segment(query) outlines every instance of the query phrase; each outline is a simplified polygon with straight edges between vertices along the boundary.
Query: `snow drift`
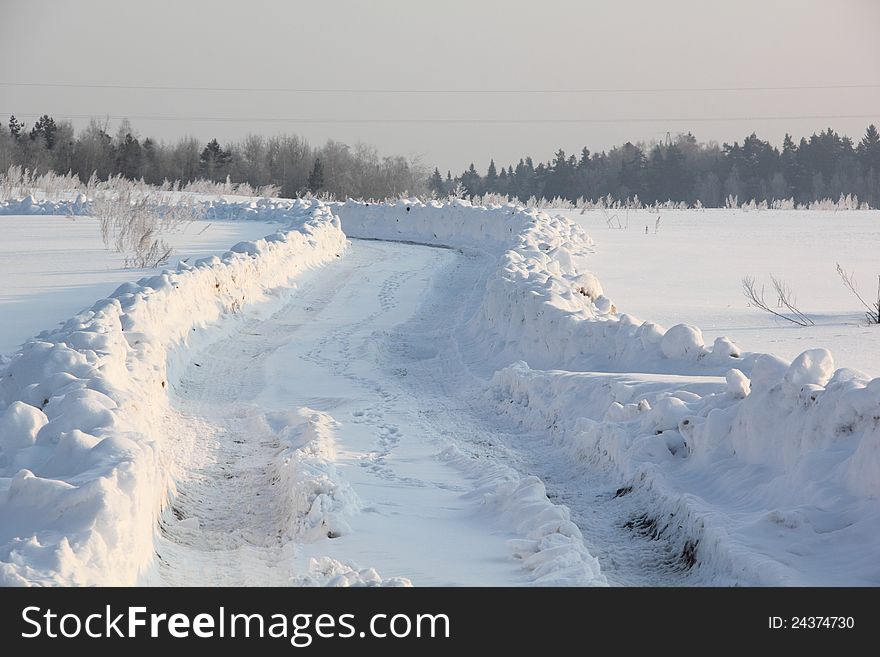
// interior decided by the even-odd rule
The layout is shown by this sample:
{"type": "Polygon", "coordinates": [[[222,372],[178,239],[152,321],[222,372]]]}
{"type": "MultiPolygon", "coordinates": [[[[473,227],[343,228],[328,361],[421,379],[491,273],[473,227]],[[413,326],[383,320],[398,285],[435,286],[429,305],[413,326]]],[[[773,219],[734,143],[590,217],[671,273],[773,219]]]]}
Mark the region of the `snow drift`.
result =
{"type": "Polygon", "coordinates": [[[163,461],[162,441],[174,439],[160,429],[167,404],[168,368],[175,350],[186,347],[191,337],[222,317],[238,313],[244,305],[266,298],[271,290],[287,285],[299,271],[333,260],[344,251],[346,242],[337,218],[322,204],[298,204],[300,226],[254,242],[239,243],[221,258],[212,257],[127,284],[54,331],[44,333],[26,343],[0,372],[0,505],[0,584],[131,584],[151,559],[154,522],[169,488],[168,469],[163,461]]]}
{"type": "Polygon", "coordinates": [[[512,526],[520,538],[509,540],[509,546],[512,554],[529,573],[532,584],[536,586],[607,586],[607,581],[601,572],[599,562],[587,549],[581,531],[571,520],[568,507],[551,502],[542,481],[534,476],[524,476],[509,467],[498,465],[487,468],[486,464],[465,454],[456,445],[451,445],[439,455],[442,460],[452,465],[476,481],[477,488],[468,495],[490,511],[492,520],[512,526]]]}
{"type": "Polygon", "coordinates": [[[335,538],[349,532],[350,528],[344,517],[358,510],[360,504],[356,495],[347,482],[338,475],[334,463],[336,455],[333,433],[338,424],[329,414],[302,407],[298,412],[294,422],[289,425],[285,417],[285,426],[279,436],[282,446],[273,463],[273,480],[279,483],[286,499],[284,506],[287,521],[285,525],[292,537],[307,541],[326,537],[335,538]]]}
{"type": "Polygon", "coordinates": [[[630,519],[635,527],[688,551],[690,566],[705,572],[708,583],[773,585],[878,584],[874,546],[880,512],[876,500],[880,490],[879,440],[880,387],[850,370],[839,370],[828,378],[832,363],[826,350],[814,350],[788,365],[768,356],[758,362],[751,380],[735,369],[724,379],[687,377],[665,378],[533,370],[522,362],[496,373],[488,395],[498,411],[527,425],[548,430],[548,439],[583,468],[585,475],[595,468],[614,471],[625,494],[642,495],[646,515],[630,519]]]}

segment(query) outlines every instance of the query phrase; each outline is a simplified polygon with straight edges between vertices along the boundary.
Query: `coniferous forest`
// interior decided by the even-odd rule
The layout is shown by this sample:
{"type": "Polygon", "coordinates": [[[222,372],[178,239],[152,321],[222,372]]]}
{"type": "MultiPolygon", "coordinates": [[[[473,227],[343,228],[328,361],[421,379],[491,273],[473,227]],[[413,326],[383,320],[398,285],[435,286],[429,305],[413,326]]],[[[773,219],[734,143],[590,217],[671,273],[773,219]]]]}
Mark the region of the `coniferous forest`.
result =
{"type": "Polygon", "coordinates": [[[637,198],[645,204],[668,201],[722,208],[731,197],[742,203],[753,199],[757,202],[792,199],[799,204],[851,195],[875,208],[880,206],[880,134],[872,124],[857,142],[830,129],[799,139],[786,135],[781,149],[753,134],[731,144],[700,143],[690,132],[652,145],[629,143],[593,154],[586,146],[577,155],[558,150],[550,161],[535,163],[531,157],[523,157],[515,165],[499,166],[493,159],[482,176],[473,165],[457,176],[434,169],[429,185],[432,192],[442,196],[459,184],[471,195],[498,193],[526,200],[532,197],[593,200],[608,196],[620,202],[637,198]]]}

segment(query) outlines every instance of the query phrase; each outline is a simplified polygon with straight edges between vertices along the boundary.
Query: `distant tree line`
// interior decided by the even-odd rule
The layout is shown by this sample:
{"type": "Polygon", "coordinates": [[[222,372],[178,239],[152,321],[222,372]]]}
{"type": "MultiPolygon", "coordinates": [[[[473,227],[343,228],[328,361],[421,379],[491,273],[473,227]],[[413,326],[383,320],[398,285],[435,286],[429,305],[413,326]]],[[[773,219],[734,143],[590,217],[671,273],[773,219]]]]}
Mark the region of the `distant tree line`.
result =
{"type": "Polygon", "coordinates": [[[276,186],[286,198],[308,193],[368,199],[394,197],[402,194],[446,196],[506,195],[525,201],[536,199],[596,200],[607,197],[622,202],[636,199],[647,204],[669,201],[720,208],[729,200],[767,202],[791,199],[800,204],[852,195],[874,207],[880,207],[880,134],[872,124],[858,142],[829,129],[798,141],[786,134],[781,150],[751,133],[740,143],[700,143],[690,132],[652,144],[630,142],[595,154],[585,147],[578,155],[567,155],[561,148],[550,161],[535,163],[531,157],[521,158],[517,164],[499,168],[492,159],[484,175],[472,165],[458,176],[435,169],[430,177],[419,162],[398,156],[382,157],[374,147],[361,143],[351,146],[331,140],[317,149],[297,135],[265,137],[252,134],[240,141],[223,145],[215,139],[203,144],[189,136],[170,144],[139,136],[125,120],[111,137],[107,121],[93,120],[76,135],[71,124],[43,114],[30,128],[12,116],[6,128],[0,127],[0,172],[15,164],[37,172],[73,173],[86,182],[94,172],[101,181],[116,175],[153,184],[203,179],[219,182],[247,183],[253,187],[276,186]]]}
{"type": "Polygon", "coordinates": [[[858,143],[829,129],[796,141],[787,133],[781,150],[752,134],[739,143],[699,143],[690,132],[655,144],[629,143],[596,154],[584,147],[579,155],[568,155],[560,148],[551,161],[535,164],[531,157],[521,158],[516,165],[498,168],[492,159],[484,176],[472,165],[455,178],[449,171],[445,177],[436,168],[429,180],[429,190],[440,197],[452,193],[469,195],[502,194],[526,201],[533,196],[538,199],[597,200],[606,196],[621,202],[637,198],[647,204],[670,201],[710,207],[723,207],[729,197],[737,198],[740,203],[754,199],[758,202],[793,199],[799,204],[851,195],[875,208],[880,207],[880,134],[872,124],[858,143]]]}
{"type": "Polygon", "coordinates": [[[317,149],[297,135],[266,137],[251,134],[240,141],[222,145],[214,138],[206,144],[188,136],[171,144],[139,136],[125,119],[112,137],[107,122],[94,119],[76,134],[70,122],[58,121],[45,114],[29,128],[12,115],[6,127],[0,127],[0,172],[18,164],[35,172],[75,173],[84,183],[95,173],[101,181],[115,175],[159,185],[166,181],[187,183],[200,179],[222,182],[247,183],[254,187],[276,186],[284,197],[294,197],[309,192],[315,194],[328,193],[338,198],[382,198],[425,193],[428,171],[417,161],[398,156],[382,157],[374,147],[359,143],[353,146],[331,140],[317,149]]]}

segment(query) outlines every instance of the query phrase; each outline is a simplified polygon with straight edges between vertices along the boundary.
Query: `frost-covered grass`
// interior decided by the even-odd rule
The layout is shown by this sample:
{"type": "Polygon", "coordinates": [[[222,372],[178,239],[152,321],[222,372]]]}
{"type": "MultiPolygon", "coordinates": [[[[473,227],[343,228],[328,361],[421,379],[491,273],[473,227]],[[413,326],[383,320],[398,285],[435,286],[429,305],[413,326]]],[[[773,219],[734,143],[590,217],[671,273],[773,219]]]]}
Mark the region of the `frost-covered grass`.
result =
{"type": "Polygon", "coordinates": [[[276,198],[281,189],[273,184],[255,188],[247,183],[234,183],[228,178],[223,183],[206,180],[195,180],[188,183],[165,180],[161,185],[152,185],[140,180],[129,180],[120,175],[101,181],[94,175],[85,183],[73,174],[59,174],[51,171],[39,175],[19,165],[12,165],[4,172],[0,172],[0,202],[12,201],[29,196],[48,201],[67,201],[82,193],[88,200],[100,195],[110,195],[123,192],[136,193],[142,196],[168,192],[218,197],[263,198],[276,198]]]}

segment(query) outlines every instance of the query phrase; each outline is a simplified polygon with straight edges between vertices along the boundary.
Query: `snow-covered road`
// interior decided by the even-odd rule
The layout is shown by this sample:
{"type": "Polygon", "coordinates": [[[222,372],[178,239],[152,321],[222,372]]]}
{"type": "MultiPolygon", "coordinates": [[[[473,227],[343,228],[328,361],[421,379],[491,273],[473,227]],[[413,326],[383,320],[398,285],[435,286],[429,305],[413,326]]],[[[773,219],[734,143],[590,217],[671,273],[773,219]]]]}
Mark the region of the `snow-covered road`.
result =
{"type": "Polygon", "coordinates": [[[415,314],[433,281],[462,257],[454,251],[376,242],[354,242],[348,255],[335,264],[306,274],[287,304],[269,318],[239,322],[232,334],[193,356],[192,367],[173,394],[181,418],[172,418],[181,436],[178,500],[163,520],[160,547],[161,578],[173,584],[289,584],[301,580],[311,556],[328,556],[376,569],[384,576],[405,576],[417,584],[501,584],[525,581],[525,574],[512,559],[506,543],[513,533],[493,527],[463,494],[474,487],[462,473],[435,458],[445,446],[443,435],[424,414],[434,405],[431,399],[414,399],[403,384],[408,359],[395,356],[393,330],[415,314]],[[267,414],[289,412],[301,408],[325,412],[336,420],[337,468],[359,498],[361,510],[347,519],[352,529],[334,540],[297,545],[285,541],[283,505],[272,496],[280,491],[272,485],[271,463],[280,448],[264,420],[267,414]]]}
{"type": "Polygon", "coordinates": [[[549,581],[580,583],[656,584],[687,583],[688,570],[664,542],[645,539],[625,524],[638,513],[638,501],[615,496],[618,484],[595,473],[591,482],[560,451],[547,449],[547,436],[518,427],[495,412],[482,393],[491,372],[460,329],[474,309],[492,261],[453,250],[356,239],[343,259],[304,275],[286,303],[270,316],[239,321],[230,334],[193,353],[187,372],[171,394],[176,411],[167,419],[180,439],[170,461],[177,465],[178,496],[160,521],[157,570],[144,582],[195,585],[241,584],[282,585],[321,582],[344,564],[377,570],[383,577],[404,577],[416,585],[523,585],[535,578],[516,553],[524,522],[535,509],[565,514],[551,499],[570,507],[590,553],[602,556],[602,576],[581,542],[575,553],[587,563],[552,574],[549,581]],[[355,494],[342,503],[343,531],[332,528],[316,536],[290,535],[290,508],[272,467],[279,451],[278,418],[303,413],[324,422],[335,443],[334,474],[355,494]],[[519,496],[510,493],[530,475],[542,479],[550,494],[519,496]]]}

